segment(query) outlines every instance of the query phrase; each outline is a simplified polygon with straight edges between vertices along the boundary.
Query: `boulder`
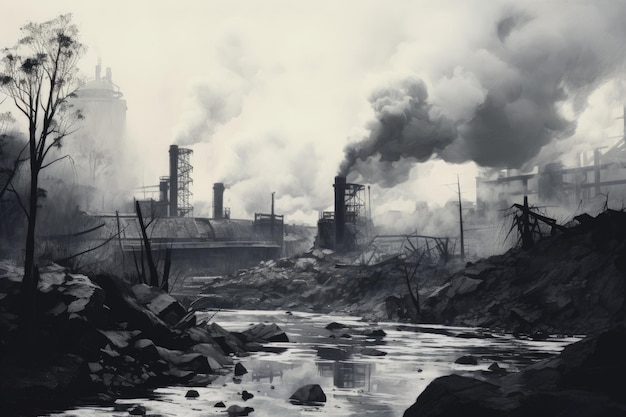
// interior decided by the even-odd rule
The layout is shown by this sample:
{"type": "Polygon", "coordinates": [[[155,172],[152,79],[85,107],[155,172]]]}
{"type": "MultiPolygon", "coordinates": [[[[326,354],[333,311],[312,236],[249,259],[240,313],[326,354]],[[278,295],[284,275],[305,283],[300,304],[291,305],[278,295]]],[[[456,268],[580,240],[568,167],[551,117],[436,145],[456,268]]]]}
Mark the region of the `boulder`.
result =
{"type": "Polygon", "coordinates": [[[319,384],[309,384],[301,387],[292,394],[289,399],[291,403],[298,404],[303,404],[305,405],[310,404],[321,403],[325,403],[327,399],[325,394],[319,384]]]}
{"type": "Polygon", "coordinates": [[[367,347],[362,349],[361,354],[367,356],[383,356],[387,355],[387,353],[374,348],[367,347]]]}
{"type": "Polygon", "coordinates": [[[225,366],[232,364],[232,358],[226,357],[222,351],[211,344],[205,343],[200,343],[193,346],[191,350],[194,352],[202,354],[207,360],[211,369],[216,370],[225,366]]]}
{"type": "Polygon", "coordinates": [[[140,304],[146,307],[159,318],[172,326],[176,324],[185,316],[186,312],[185,308],[175,299],[167,293],[159,288],[149,286],[145,284],[138,284],[132,287],[132,291],[140,304]]]}
{"type": "Polygon", "coordinates": [[[235,376],[237,376],[238,377],[248,373],[247,369],[239,362],[235,365],[234,372],[235,376]]]}
{"type": "Polygon", "coordinates": [[[254,408],[250,407],[242,407],[238,405],[232,405],[226,409],[226,411],[229,417],[246,416],[247,416],[254,411],[254,408]]]}
{"type": "Polygon", "coordinates": [[[126,323],[128,330],[141,330],[144,335],[152,340],[159,346],[171,347],[176,338],[177,334],[164,322],[153,313],[139,303],[131,289],[126,282],[114,276],[107,274],[97,274],[92,279],[96,283],[104,290],[105,294],[104,304],[109,307],[109,318],[117,323],[126,323]]]}
{"type": "Polygon", "coordinates": [[[448,290],[447,296],[451,298],[456,296],[460,296],[464,295],[469,294],[477,290],[483,281],[479,279],[472,278],[465,276],[457,276],[452,280],[450,288],[448,290]]]}
{"type": "Polygon", "coordinates": [[[317,262],[315,258],[298,258],[295,263],[293,267],[294,270],[298,272],[309,272],[314,270],[317,265],[317,262]]]}
{"type": "Polygon", "coordinates": [[[332,322],[325,327],[326,329],[331,331],[348,328],[350,326],[345,325],[341,323],[336,322],[332,322]]]}
{"type": "Polygon", "coordinates": [[[468,355],[460,357],[456,360],[455,361],[456,364],[467,365],[477,365],[478,363],[477,358],[473,356],[469,355],[468,355]]]}
{"type": "Polygon", "coordinates": [[[161,356],[156,346],[152,340],[148,339],[138,339],[134,344],[135,353],[135,357],[145,362],[150,362],[160,360],[161,356]]]}
{"type": "Polygon", "coordinates": [[[250,393],[246,390],[244,390],[241,395],[242,399],[245,401],[254,397],[254,395],[250,393]]]}
{"type": "Polygon", "coordinates": [[[249,341],[258,342],[289,342],[287,335],[274,323],[268,324],[260,323],[242,332],[249,341]]]}
{"type": "MultiPolygon", "coordinates": [[[[436,379],[422,392],[413,406],[406,410],[404,416],[444,417],[461,415],[506,416],[551,416],[564,415],[577,417],[598,416],[626,416],[626,390],[621,382],[626,371],[626,327],[620,326],[594,337],[590,337],[568,346],[555,358],[545,360],[529,366],[518,373],[506,374],[489,382],[482,381],[472,378],[454,375],[436,379]]],[[[490,369],[496,373],[501,373],[502,368],[491,365],[490,369]]]]}
{"type": "Polygon", "coordinates": [[[210,373],[211,369],[208,361],[206,357],[199,353],[185,353],[175,350],[171,350],[157,346],[156,348],[162,358],[172,366],[184,371],[190,371],[202,373],[210,373]]]}
{"type": "Polygon", "coordinates": [[[198,398],[199,396],[199,394],[197,390],[188,390],[185,395],[186,398],[198,398]]]}
{"type": "Polygon", "coordinates": [[[246,351],[245,344],[238,338],[214,322],[209,324],[205,324],[203,328],[207,330],[209,334],[225,354],[239,354],[246,351]]]}
{"type": "Polygon", "coordinates": [[[489,400],[498,395],[499,389],[497,385],[467,377],[456,375],[451,375],[438,378],[431,382],[419,396],[415,404],[405,411],[402,417],[447,417],[470,416],[504,417],[509,409],[513,408],[516,403],[515,398],[504,399],[502,404],[489,400]]]}

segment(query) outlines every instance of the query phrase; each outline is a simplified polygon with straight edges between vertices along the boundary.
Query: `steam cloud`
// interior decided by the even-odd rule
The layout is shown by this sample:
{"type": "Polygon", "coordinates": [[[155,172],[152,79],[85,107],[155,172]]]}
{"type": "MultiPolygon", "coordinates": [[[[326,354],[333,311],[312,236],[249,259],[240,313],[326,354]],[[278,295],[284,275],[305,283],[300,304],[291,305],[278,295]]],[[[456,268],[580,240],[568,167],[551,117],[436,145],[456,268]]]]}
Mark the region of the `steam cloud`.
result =
{"type": "Polygon", "coordinates": [[[576,131],[576,116],[585,109],[588,97],[596,89],[624,69],[626,32],[626,5],[616,2],[600,1],[593,4],[583,3],[564,8],[545,6],[533,11],[508,9],[499,11],[481,36],[474,36],[476,44],[440,65],[431,76],[432,92],[430,96],[425,82],[414,76],[394,80],[372,94],[369,99],[375,118],[367,126],[369,134],[358,142],[349,144],[344,150],[345,157],[339,168],[339,175],[357,175],[360,179],[387,187],[403,182],[414,164],[435,157],[454,164],[472,160],[483,167],[504,168],[519,168],[532,161],[544,146],[554,140],[571,137],[576,131]]]}

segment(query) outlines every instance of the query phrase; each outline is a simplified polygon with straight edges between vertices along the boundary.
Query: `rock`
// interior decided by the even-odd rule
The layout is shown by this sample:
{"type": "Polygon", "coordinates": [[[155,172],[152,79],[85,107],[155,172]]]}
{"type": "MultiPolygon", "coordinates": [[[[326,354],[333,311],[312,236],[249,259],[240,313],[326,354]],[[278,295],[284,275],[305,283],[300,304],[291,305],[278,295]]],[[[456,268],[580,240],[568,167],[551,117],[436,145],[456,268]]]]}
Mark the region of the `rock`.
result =
{"type": "Polygon", "coordinates": [[[327,360],[344,360],[350,357],[350,353],[345,349],[330,347],[317,347],[317,355],[321,358],[327,360]]]}
{"type": "Polygon", "coordinates": [[[326,254],[320,249],[316,248],[311,251],[311,256],[317,259],[318,260],[323,260],[326,256],[326,254]]]}
{"type": "Polygon", "coordinates": [[[298,258],[295,263],[293,267],[294,270],[298,272],[309,272],[314,270],[317,264],[317,263],[316,259],[312,258],[298,258]]]}
{"type": "Polygon", "coordinates": [[[240,363],[239,362],[235,364],[234,372],[235,376],[241,376],[248,373],[247,369],[240,363]]]}
{"type": "Polygon", "coordinates": [[[219,346],[225,354],[239,354],[246,351],[244,343],[239,339],[229,332],[224,329],[216,323],[211,323],[204,326],[204,327],[209,333],[209,334],[213,339],[219,346]]]}
{"type": "Polygon", "coordinates": [[[497,395],[499,389],[497,385],[458,375],[451,375],[438,378],[431,382],[419,396],[416,402],[404,412],[403,417],[443,417],[472,416],[506,417],[504,410],[511,407],[516,401],[514,397],[501,405],[486,404],[480,400],[497,395]]]}
{"type": "Polygon", "coordinates": [[[148,339],[139,339],[134,343],[135,355],[138,358],[144,361],[150,362],[155,361],[161,358],[161,356],[156,346],[152,340],[148,339]]]}
{"type": "Polygon", "coordinates": [[[215,402],[214,407],[219,408],[224,408],[226,407],[224,403],[225,402],[220,401],[216,403],[215,402]]]}
{"type": "Polygon", "coordinates": [[[218,309],[226,309],[235,308],[235,305],[231,299],[222,295],[216,294],[204,294],[190,304],[188,311],[193,312],[201,310],[218,309]]]}
{"type": "Polygon", "coordinates": [[[368,348],[363,348],[361,352],[362,355],[371,356],[383,356],[387,355],[387,353],[374,348],[368,348]]]}
{"type": "Polygon", "coordinates": [[[305,404],[303,405],[318,403],[326,402],[326,396],[321,387],[317,384],[310,384],[304,386],[300,388],[289,397],[290,401],[295,404],[305,404]]]}
{"type": "Polygon", "coordinates": [[[87,364],[91,373],[96,373],[100,372],[103,368],[103,366],[99,363],[95,362],[91,362],[87,364]]]}
{"type": "Polygon", "coordinates": [[[497,362],[493,362],[488,368],[490,371],[496,374],[505,374],[507,373],[506,368],[500,367],[498,363],[497,362]]]}
{"type": "Polygon", "coordinates": [[[350,326],[345,325],[341,323],[336,322],[332,322],[325,327],[326,329],[331,331],[348,328],[350,326]]]}
{"type": "Polygon", "coordinates": [[[199,394],[197,390],[188,390],[186,394],[185,395],[186,398],[198,398],[199,396],[199,394]]]}
{"type": "Polygon", "coordinates": [[[184,371],[190,371],[202,373],[210,373],[211,369],[206,357],[199,353],[185,353],[175,350],[171,350],[157,346],[156,348],[162,358],[171,365],[184,371]]]}
{"type": "Polygon", "coordinates": [[[250,393],[246,390],[244,390],[241,395],[242,399],[245,401],[254,397],[254,395],[250,393]]]}
{"type": "Polygon", "coordinates": [[[153,313],[139,303],[131,289],[124,281],[114,276],[106,274],[97,274],[92,279],[96,283],[104,290],[105,294],[104,304],[108,306],[110,319],[118,323],[127,323],[127,330],[141,330],[144,336],[154,341],[156,345],[167,347],[171,346],[173,341],[176,340],[176,334],[169,326],[153,313]]]}
{"type": "Polygon", "coordinates": [[[459,358],[455,361],[456,364],[467,365],[477,365],[478,363],[477,358],[470,355],[466,355],[459,358]]]}
{"type": "MultiPolygon", "coordinates": [[[[529,366],[517,373],[506,374],[489,383],[472,378],[453,375],[434,380],[418,398],[415,404],[405,411],[404,417],[422,416],[437,417],[463,415],[479,415],[499,417],[518,416],[551,416],[564,415],[576,417],[599,416],[626,416],[625,386],[620,383],[626,370],[626,327],[620,326],[594,337],[590,337],[568,346],[555,358],[544,360],[529,366]]],[[[503,369],[492,365],[491,370],[503,369]]]]}
{"type": "Polygon", "coordinates": [[[258,342],[289,342],[287,335],[274,323],[268,324],[260,323],[242,332],[246,337],[249,341],[258,342]]]}
{"type": "Polygon", "coordinates": [[[227,412],[229,417],[246,416],[247,416],[254,411],[254,408],[250,407],[242,407],[238,405],[232,405],[226,409],[227,412]]]}
{"type": "Polygon", "coordinates": [[[128,413],[131,415],[145,415],[146,413],[146,408],[143,406],[139,405],[135,405],[134,407],[128,410],[128,413]]]}
{"type": "Polygon", "coordinates": [[[381,338],[386,336],[386,332],[383,331],[385,330],[379,329],[375,329],[377,330],[370,331],[365,333],[366,336],[369,337],[377,338],[381,338]]]}
{"type": "Polygon", "coordinates": [[[100,330],[100,334],[101,333],[110,341],[112,345],[119,349],[122,349],[128,347],[131,340],[142,332],[138,330],[132,331],[110,331],[100,330]]]}
{"type": "Polygon", "coordinates": [[[194,374],[192,378],[186,381],[186,385],[192,387],[206,387],[218,378],[218,375],[206,374],[194,374]]]}
{"type": "Polygon", "coordinates": [[[207,360],[211,369],[216,370],[225,366],[232,364],[232,359],[225,356],[221,350],[210,344],[206,343],[200,343],[192,346],[192,351],[202,354],[207,360]]]}
{"type": "Polygon", "coordinates": [[[457,276],[452,280],[451,285],[449,289],[447,294],[450,298],[464,295],[469,294],[477,290],[483,282],[482,280],[478,279],[471,278],[466,276],[457,276]]]}
{"type": "Polygon", "coordinates": [[[185,316],[186,312],[183,306],[175,299],[164,291],[159,288],[149,286],[145,284],[139,284],[132,287],[132,290],[139,303],[145,306],[158,317],[167,323],[173,326],[176,324],[185,316]]]}

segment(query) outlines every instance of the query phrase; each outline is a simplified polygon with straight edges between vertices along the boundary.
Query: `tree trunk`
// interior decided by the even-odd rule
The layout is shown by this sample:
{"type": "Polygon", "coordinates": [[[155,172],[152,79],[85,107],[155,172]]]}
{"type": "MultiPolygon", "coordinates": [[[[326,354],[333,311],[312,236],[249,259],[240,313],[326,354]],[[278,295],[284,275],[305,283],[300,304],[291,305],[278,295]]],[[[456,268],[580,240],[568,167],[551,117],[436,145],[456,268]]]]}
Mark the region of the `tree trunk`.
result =
{"type": "Polygon", "coordinates": [[[27,351],[36,344],[34,328],[35,324],[35,295],[37,288],[39,275],[36,270],[35,261],[35,238],[37,213],[38,183],[38,170],[36,166],[36,161],[31,162],[31,179],[28,209],[29,209],[27,220],[28,220],[25,249],[24,268],[24,274],[21,285],[21,290],[20,295],[21,299],[22,329],[24,336],[25,347],[27,351]]]}
{"type": "Polygon", "coordinates": [[[159,287],[159,281],[156,266],[153,260],[149,238],[148,238],[145,225],[143,221],[143,217],[141,211],[139,201],[135,201],[135,206],[144,243],[144,246],[146,254],[146,258],[150,274],[150,279],[149,286],[159,287]]]}

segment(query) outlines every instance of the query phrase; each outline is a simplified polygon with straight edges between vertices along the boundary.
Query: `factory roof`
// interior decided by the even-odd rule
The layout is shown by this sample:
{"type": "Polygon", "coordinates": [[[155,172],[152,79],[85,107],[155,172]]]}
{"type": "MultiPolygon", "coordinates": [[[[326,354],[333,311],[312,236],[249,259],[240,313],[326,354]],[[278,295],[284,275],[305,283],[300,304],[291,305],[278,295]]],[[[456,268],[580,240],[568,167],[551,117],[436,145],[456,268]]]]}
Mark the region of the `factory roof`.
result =
{"type": "MultiPolygon", "coordinates": [[[[194,218],[188,217],[165,217],[163,218],[146,219],[148,237],[153,241],[204,242],[233,242],[237,241],[256,242],[263,241],[267,238],[254,230],[254,222],[250,220],[194,218]]],[[[135,216],[120,215],[119,218],[112,214],[88,214],[94,221],[94,226],[104,225],[98,229],[99,237],[105,239],[118,234],[118,218],[120,235],[123,240],[136,240],[141,239],[141,231],[138,220],[135,216]]]]}

